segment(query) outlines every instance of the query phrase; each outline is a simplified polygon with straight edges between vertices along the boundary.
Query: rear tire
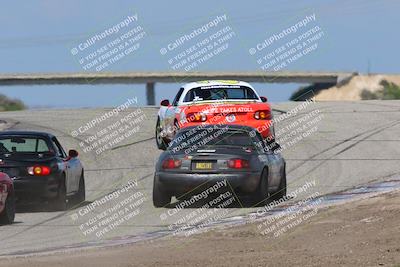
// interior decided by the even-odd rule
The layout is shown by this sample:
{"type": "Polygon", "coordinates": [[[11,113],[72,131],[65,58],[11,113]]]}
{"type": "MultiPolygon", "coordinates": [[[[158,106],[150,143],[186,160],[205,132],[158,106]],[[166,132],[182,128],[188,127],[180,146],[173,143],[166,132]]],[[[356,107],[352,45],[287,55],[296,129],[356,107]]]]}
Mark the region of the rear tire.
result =
{"type": "Polygon", "coordinates": [[[161,134],[160,118],[158,117],[156,126],[155,135],[156,142],[158,149],[165,150],[167,149],[167,144],[161,134]]]}
{"type": "Polygon", "coordinates": [[[85,201],[85,182],[83,172],[80,178],[78,191],[76,195],[76,204],[79,205],[85,201]]]}
{"type": "Polygon", "coordinates": [[[265,203],[268,199],[269,194],[268,193],[268,169],[265,168],[262,173],[260,179],[259,185],[255,194],[255,198],[254,199],[256,203],[254,204],[261,204],[265,203]]]}
{"type": "Polygon", "coordinates": [[[164,207],[169,204],[170,204],[171,200],[171,196],[161,189],[154,179],[153,188],[153,205],[158,208],[163,207],[164,207]]]}
{"type": "Polygon", "coordinates": [[[286,172],[286,167],[284,167],[281,174],[281,179],[278,190],[271,196],[272,201],[273,200],[278,200],[285,197],[287,193],[287,189],[286,172]]]}
{"type": "Polygon", "coordinates": [[[3,211],[0,215],[0,224],[11,224],[14,222],[15,216],[15,198],[14,193],[10,193],[7,198],[5,204],[4,210],[3,211]]]}
{"type": "Polygon", "coordinates": [[[57,211],[63,211],[67,210],[68,205],[67,204],[67,197],[66,192],[65,179],[60,185],[57,198],[55,199],[54,208],[57,211]]]}

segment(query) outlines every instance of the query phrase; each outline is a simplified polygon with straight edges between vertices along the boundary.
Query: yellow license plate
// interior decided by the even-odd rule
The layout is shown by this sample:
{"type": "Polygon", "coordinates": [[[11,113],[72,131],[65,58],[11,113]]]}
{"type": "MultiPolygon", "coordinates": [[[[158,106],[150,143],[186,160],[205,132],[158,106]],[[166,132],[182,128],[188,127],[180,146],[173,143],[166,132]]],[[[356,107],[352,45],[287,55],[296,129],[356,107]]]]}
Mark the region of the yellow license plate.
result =
{"type": "Polygon", "coordinates": [[[199,162],[195,164],[195,168],[198,169],[212,169],[212,163],[210,162],[199,162]]]}

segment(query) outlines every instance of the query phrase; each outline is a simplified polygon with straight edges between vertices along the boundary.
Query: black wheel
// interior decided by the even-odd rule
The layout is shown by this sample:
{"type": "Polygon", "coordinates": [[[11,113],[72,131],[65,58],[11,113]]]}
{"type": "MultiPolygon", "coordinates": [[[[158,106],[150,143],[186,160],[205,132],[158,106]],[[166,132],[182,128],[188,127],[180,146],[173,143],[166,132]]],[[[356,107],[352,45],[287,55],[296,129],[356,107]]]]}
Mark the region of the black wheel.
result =
{"type": "Polygon", "coordinates": [[[154,178],[153,189],[153,205],[156,207],[164,207],[169,204],[170,204],[171,200],[171,196],[161,189],[156,182],[154,178]]]}
{"type": "Polygon", "coordinates": [[[85,200],[85,182],[83,173],[82,172],[79,182],[79,187],[78,191],[76,195],[76,204],[78,205],[84,202],[85,200]]]}
{"type": "Polygon", "coordinates": [[[262,173],[260,179],[259,185],[257,191],[256,190],[254,201],[255,199],[256,204],[262,204],[266,202],[268,198],[269,194],[268,193],[268,170],[265,168],[262,173]]]}
{"type": "Polygon", "coordinates": [[[67,210],[67,199],[66,190],[65,181],[66,180],[62,181],[59,187],[57,199],[56,197],[54,204],[54,209],[58,211],[62,211],[67,210]]]}
{"type": "Polygon", "coordinates": [[[273,201],[274,200],[278,200],[286,196],[287,192],[287,188],[286,173],[286,169],[284,165],[282,172],[281,173],[281,179],[279,187],[277,191],[273,193],[271,197],[273,201]]]}
{"type": "Polygon", "coordinates": [[[0,224],[11,224],[14,222],[15,214],[15,198],[14,193],[10,193],[6,200],[4,209],[3,211],[0,215],[0,224]]]}
{"type": "Polygon", "coordinates": [[[157,147],[162,150],[166,150],[167,146],[167,144],[162,136],[161,132],[160,119],[158,116],[156,127],[155,134],[157,147]]]}

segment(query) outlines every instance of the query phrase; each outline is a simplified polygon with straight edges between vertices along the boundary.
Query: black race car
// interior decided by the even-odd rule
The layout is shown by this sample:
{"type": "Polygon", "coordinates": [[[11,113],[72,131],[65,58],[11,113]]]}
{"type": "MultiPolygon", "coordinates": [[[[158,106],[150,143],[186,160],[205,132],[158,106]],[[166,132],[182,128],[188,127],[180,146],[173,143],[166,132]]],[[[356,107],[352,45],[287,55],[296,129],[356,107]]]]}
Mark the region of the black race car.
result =
{"type": "Polygon", "coordinates": [[[63,210],[67,209],[67,201],[72,198],[78,203],[85,201],[85,184],[83,167],[78,157],[78,152],[74,150],[69,150],[68,156],[54,135],[45,132],[23,131],[4,131],[0,133],[0,171],[8,174],[14,183],[15,194],[17,202],[30,203],[41,201],[47,201],[51,204],[58,210],[63,210]]]}
{"type": "Polygon", "coordinates": [[[254,128],[236,125],[204,125],[184,128],[178,132],[166,151],[161,154],[156,166],[153,189],[153,203],[155,207],[162,207],[169,204],[173,195],[178,198],[187,197],[195,189],[206,183],[215,183],[226,180],[231,188],[235,190],[236,194],[249,196],[258,203],[262,203],[269,198],[278,199],[286,195],[286,183],[285,162],[279,151],[279,144],[268,144],[254,128]]]}

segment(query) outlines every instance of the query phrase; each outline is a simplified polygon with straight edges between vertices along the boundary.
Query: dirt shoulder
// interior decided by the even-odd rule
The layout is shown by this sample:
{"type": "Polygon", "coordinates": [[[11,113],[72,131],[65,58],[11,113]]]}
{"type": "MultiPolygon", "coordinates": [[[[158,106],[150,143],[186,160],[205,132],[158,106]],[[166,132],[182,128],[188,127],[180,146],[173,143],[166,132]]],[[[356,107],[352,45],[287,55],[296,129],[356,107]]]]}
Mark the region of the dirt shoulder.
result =
{"type": "Polygon", "coordinates": [[[268,238],[260,234],[259,223],[227,229],[214,230],[206,233],[184,238],[171,237],[133,245],[113,248],[90,250],[64,254],[13,259],[1,259],[0,266],[27,266],[32,267],[41,266],[45,267],[66,266],[93,266],[97,267],[110,266],[208,266],[339,266],[400,266],[400,191],[321,210],[317,214],[299,224],[276,238],[272,236],[268,238]]]}
{"type": "Polygon", "coordinates": [[[385,80],[385,81],[399,85],[400,83],[400,75],[392,75],[374,74],[372,75],[359,75],[352,77],[350,81],[343,85],[337,85],[327,89],[318,92],[315,98],[319,101],[357,101],[362,99],[361,95],[363,90],[367,90],[371,92],[375,92],[384,88],[381,82],[385,80]]]}

